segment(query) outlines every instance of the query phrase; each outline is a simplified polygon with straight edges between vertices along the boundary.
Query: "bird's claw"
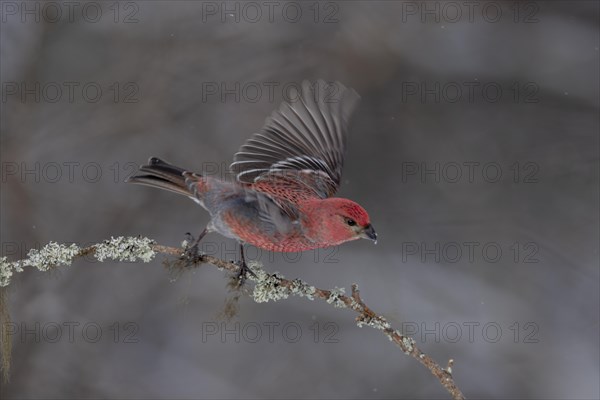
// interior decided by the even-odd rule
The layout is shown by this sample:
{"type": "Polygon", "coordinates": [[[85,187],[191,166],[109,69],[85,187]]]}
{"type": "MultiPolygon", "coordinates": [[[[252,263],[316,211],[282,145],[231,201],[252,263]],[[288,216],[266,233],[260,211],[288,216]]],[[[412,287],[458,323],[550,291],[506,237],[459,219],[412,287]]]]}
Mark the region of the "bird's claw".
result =
{"type": "Polygon", "coordinates": [[[196,265],[202,262],[206,254],[199,250],[199,244],[200,240],[195,239],[189,232],[185,234],[186,239],[185,246],[183,254],[178,259],[183,262],[188,266],[192,265],[196,265]]]}
{"type": "Polygon", "coordinates": [[[238,261],[234,263],[239,266],[239,270],[235,276],[235,282],[237,283],[237,287],[238,289],[244,286],[248,278],[248,275],[250,275],[256,278],[257,278],[257,275],[249,268],[245,262],[246,261],[238,261]]]}

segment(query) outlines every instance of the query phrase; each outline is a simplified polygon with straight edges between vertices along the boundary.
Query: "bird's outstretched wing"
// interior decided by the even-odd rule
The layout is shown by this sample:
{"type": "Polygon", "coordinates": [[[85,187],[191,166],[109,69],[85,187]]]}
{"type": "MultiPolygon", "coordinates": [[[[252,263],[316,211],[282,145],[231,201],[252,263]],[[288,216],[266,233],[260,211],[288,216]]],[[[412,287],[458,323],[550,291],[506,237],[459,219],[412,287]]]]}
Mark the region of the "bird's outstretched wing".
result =
{"type": "Polygon", "coordinates": [[[278,187],[281,182],[288,187],[304,194],[324,198],[332,196],[340,186],[346,143],[347,122],[359,98],[357,93],[338,82],[329,83],[319,80],[313,85],[305,80],[302,85],[302,91],[293,101],[285,102],[267,118],[264,126],[260,132],[254,134],[240,149],[230,167],[239,182],[254,185],[265,188],[269,186],[278,187]]]}

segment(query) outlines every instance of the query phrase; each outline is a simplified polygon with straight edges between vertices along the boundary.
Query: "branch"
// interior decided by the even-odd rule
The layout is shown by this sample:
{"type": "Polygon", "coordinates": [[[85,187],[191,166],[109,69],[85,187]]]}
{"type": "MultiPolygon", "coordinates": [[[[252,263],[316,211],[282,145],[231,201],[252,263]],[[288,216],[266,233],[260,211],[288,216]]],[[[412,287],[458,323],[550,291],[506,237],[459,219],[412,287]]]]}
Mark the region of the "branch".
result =
{"type": "MultiPolygon", "coordinates": [[[[414,339],[393,328],[386,319],[369,308],[362,299],[356,284],[352,284],[351,295],[346,295],[344,288],[336,288],[332,290],[319,289],[298,279],[289,280],[278,274],[269,274],[263,270],[260,264],[251,262],[248,266],[255,275],[248,274],[248,279],[255,282],[251,297],[258,303],[285,299],[292,295],[306,297],[311,300],[318,298],[323,300],[337,308],[347,308],[358,313],[356,320],[358,327],[369,326],[382,332],[406,354],[411,356],[428,369],[451,395],[453,399],[466,399],[455,383],[452,374],[453,359],[449,360],[445,369],[418,348],[414,339]]],[[[81,248],[74,244],[68,246],[51,242],[39,250],[31,249],[26,259],[12,262],[7,261],[7,257],[0,257],[0,322],[9,321],[5,292],[14,272],[22,272],[24,267],[32,267],[44,272],[60,266],[69,266],[74,260],[91,254],[101,262],[107,259],[122,261],[137,261],[150,262],[158,253],[178,257],[177,265],[188,268],[189,264],[184,257],[184,249],[159,245],[147,238],[117,237],[92,246],[81,248]]],[[[238,273],[240,269],[239,265],[208,255],[200,255],[197,261],[213,265],[222,270],[238,273]]],[[[0,338],[3,356],[2,363],[5,378],[8,378],[8,369],[10,361],[10,338],[2,334],[0,338]]]]}

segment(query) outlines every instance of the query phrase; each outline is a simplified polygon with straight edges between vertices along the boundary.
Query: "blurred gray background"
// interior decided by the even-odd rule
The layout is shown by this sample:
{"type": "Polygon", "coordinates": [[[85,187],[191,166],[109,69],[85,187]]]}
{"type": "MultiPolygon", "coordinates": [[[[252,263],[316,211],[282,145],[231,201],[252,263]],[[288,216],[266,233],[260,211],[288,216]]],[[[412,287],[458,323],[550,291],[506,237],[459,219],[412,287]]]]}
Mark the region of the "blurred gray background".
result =
{"type": "MultiPolygon", "coordinates": [[[[355,199],[369,211],[380,238],[376,246],[362,240],[335,249],[284,256],[248,251],[249,258],[259,258],[266,269],[325,288],[359,286],[365,301],[399,328],[413,334],[422,349],[443,364],[453,357],[455,379],[469,398],[599,398],[598,124],[599,8],[596,1],[458,3],[438,2],[236,2],[164,1],[47,3],[2,1],[1,36],[1,233],[2,253],[14,260],[50,241],[90,244],[117,235],[145,235],[165,245],[179,245],[186,232],[198,233],[208,221],[206,213],[186,198],[121,182],[139,165],[155,155],[192,170],[222,173],[241,144],[287,96],[286,90],[306,79],[338,80],[356,89],[363,98],[352,120],[341,196],[355,199]]],[[[14,329],[11,382],[1,384],[1,398],[447,398],[447,394],[431,374],[373,329],[356,327],[353,313],[301,298],[260,305],[243,296],[237,317],[228,322],[219,316],[229,296],[226,275],[209,266],[176,276],[163,269],[160,258],[150,264],[80,262],[49,275],[29,270],[15,277],[9,293],[14,329]]],[[[228,259],[237,258],[235,243],[212,234],[205,239],[204,250],[228,259]]]]}

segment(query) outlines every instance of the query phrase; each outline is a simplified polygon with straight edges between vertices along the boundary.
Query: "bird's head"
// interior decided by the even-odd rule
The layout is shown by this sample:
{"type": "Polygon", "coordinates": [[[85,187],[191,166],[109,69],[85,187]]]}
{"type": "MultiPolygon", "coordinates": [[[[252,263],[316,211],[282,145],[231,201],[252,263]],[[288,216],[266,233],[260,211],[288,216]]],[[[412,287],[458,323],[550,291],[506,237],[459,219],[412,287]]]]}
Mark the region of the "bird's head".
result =
{"type": "Polygon", "coordinates": [[[366,210],[358,204],[350,200],[341,198],[330,198],[321,200],[312,205],[310,228],[311,234],[316,240],[336,245],[344,242],[362,238],[368,239],[377,242],[377,235],[372,225],[371,225],[369,216],[366,210]]]}

